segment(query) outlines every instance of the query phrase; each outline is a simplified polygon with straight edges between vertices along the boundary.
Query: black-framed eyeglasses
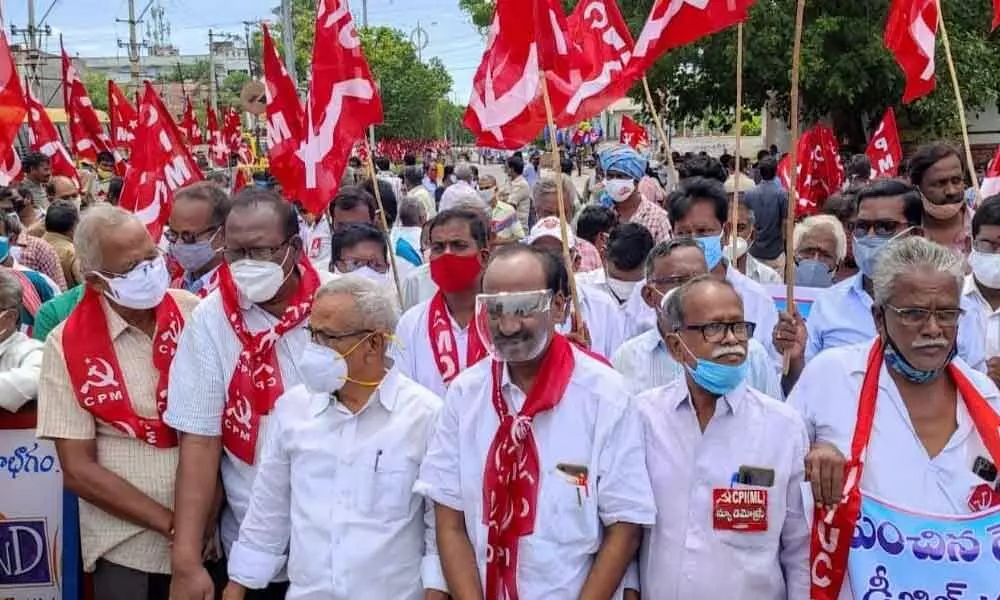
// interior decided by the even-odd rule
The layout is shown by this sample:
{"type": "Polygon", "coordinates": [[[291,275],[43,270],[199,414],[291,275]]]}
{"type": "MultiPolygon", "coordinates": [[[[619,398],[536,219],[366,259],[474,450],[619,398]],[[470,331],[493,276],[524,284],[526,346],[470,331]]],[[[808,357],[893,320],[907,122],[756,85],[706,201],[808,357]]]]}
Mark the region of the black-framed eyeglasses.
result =
{"type": "Polygon", "coordinates": [[[164,230],[163,235],[168,242],[174,244],[180,241],[186,244],[193,244],[199,241],[201,237],[208,233],[213,232],[213,237],[223,225],[217,224],[195,233],[185,232],[177,232],[168,228],[164,230]]]}
{"type": "Polygon", "coordinates": [[[858,219],[848,224],[849,233],[856,239],[860,239],[868,236],[869,232],[873,231],[875,236],[887,238],[893,236],[909,225],[909,223],[890,219],[868,220],[858,219]]]}
{"type": "Polygon", "coordinates": [[[272,261],[279,252],[286,247],[294,236],[285,239],[279,246],[267,247],[245,248],[233,249],[235,248],[224,248],[222,254],[227,263],[233,263],[243,259],[248,259],[266,262],[272,261]]]}
{"type": "Polygon", "coordinates": [[[897,317],[902,325],[909,327],[916,327],[925,324],[933,314],[936,323],[941,327],[956,327],[965,310],[961,308],[939,309],[929,309],[913,307],[898,307],[888,304],[884,306],[893,312],[897,317]]]}
{"type": "Polygon", "coordinates": [[[739,341],[746,341],[753,336],[756,326],[755,322],[741,321],[735,322],[718,322],[699,324],[692,324],[686,325],[681,329],[689,331],[700,331],[705,341],[709,343],[718,343],[725,339],[728,333],[732,332],[733,336],[739,341]]]}
{"type": "Polygon", "coordinates": [[[344,258],[334,263],[341,271],[346,273],[353,272],[364,267],[368,267],[379,273],[387,273],[389,269],[389,265],[383,260],[375,259],[368,260],[344,258]]]}
{"type": "Polygon", "coordinates": [[[339,334],[330,333],[307,325],[307,330],[313,342],[324,346],[328,346],[339,341],[367,334],[375,333],[373,330],[359,330],[351,332],[339,334]]]}

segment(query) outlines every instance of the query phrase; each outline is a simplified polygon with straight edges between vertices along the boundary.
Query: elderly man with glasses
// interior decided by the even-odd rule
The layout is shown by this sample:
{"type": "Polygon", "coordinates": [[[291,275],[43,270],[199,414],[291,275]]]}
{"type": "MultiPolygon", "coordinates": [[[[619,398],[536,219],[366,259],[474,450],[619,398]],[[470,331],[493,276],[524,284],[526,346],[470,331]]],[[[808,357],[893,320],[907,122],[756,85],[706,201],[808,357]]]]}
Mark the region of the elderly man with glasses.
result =
{"type": "Polygon", "coordinates": [[[845,231],[839,220],[830,215],[815,215],[806,218],[795,226],[793,237],[794,256],[796,264],[796,286],[822,288],[831,287],[841,264],[847,256],[847,241],[845,231]]]}
{"type": "Polygon", "coordinates": [[[216,185],[206,182],[200,182],[179,190],[175,194],[167,229],[163,233],[169,244],[168,251],[170,255],[184,271],[172,282],[172,287],[186,290],[203,298],[218,287],[219,280],[218,271],[223,260],[221,251],[225,243],[223,227],[231,207],[231,201],[228,195],[216,185]]]}

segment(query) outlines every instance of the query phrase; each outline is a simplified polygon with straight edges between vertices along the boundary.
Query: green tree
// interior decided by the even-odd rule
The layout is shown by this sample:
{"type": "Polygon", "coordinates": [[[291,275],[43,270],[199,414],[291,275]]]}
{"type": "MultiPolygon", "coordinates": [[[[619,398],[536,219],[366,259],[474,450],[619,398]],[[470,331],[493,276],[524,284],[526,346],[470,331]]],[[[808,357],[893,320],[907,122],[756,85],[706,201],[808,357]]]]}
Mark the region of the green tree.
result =
{"type": "MultiPolygon", "coordinates": [[[[940,41],[937,55],[938,87],[930,96],[904,107],[901,103],[904,79],[891,54],[882,45],[889,0],[840,0],[836,2],[807,2],[802,47],[800,89],[802,119],[806,123],[824,118],[832,119],[836,131],[852,149],[863,149],[867,135],[888,106],[896,106],[905,136],[916,141],[927,136],[959,135],[956,105],[940,41]]],[[[727,111],[735,100],[736,32],[732,28],[673,51],[661,58],[647,73],[652,89],[669,91],[673,120],[727,111]]],[[[744,104],[748,110],[759,110],[769,103],[779,114],[788,117],[795,0],[757,0],[744,27],[744,104]]],[[[990,3],[949,0],[942,6],[967,110],[976,111],[998,103],[1000,96],[1000,45],[989,37],[990,3]]],[[[655,0],[633,0],[619,3],[634,35],[639,33],[655,0]]],[[[459,0],[480,27],[489,23],[492,8],[488,0],[459,0]]],[[[641,88],[631,93],[640,99],[641,88]]]]}
{"type": "Polygon", "coordinates": [[[194,82],[201,82],[205,83],[209,80],[210,68],[208,60],[200,60],[190,64],[183,64],[179,63],[173,68],[162,71],[159,75],[157,81],[167,83],[194,82]]]}
{"type": "Polygon", "coordinates": [[[220,107],[231,106],[241,107],[240,94],[245,84],[250,81],[250,77],[246,73],[238,71],[232,71],[220,82],[218,93],[218,101],[220,107]]]}
{"type": "MultiPolygon", "coordinates": [[[[81,79],[94,106],[97,110],[108,111],[108,107],[107,88],[108,90],[107,78],[104,74],[96,70],[86,70],[81,73],[81,79]]],[[[58,106],[62,106],[62,101],[58,100],[58,106]]]]}

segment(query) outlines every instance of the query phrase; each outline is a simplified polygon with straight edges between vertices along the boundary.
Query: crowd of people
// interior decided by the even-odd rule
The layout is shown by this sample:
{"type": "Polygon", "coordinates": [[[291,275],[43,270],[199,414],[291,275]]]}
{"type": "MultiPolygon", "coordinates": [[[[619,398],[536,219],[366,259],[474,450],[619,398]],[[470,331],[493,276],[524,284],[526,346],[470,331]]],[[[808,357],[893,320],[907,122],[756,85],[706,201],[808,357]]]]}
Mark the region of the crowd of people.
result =
{"type": "Polygon", "coordinates": [[[732,162],[701,155],[676,156],[677,171],[663,178],[630,146],[614,146],[599,153],[597,175],[580,191],[571,183],[572,160],[544,170],[536,155],[507,157],[503,185],[464,156],[437,176],[409,154],[398,169],[379,155],[373,179],[356,163],[323,214],[308,214],[273,190],[253,186],[230,195],[224,181],[204,181],[176,191],[163,239],[153,239],[138,218],[115,205],[115,180],[101,198],[50,175],[47,159],[25,158],[26,184],[0,192],[0,408],[14,413],[37,399],[37,436],[55,441],[66,488],[79,498],[82,563],[98,600],[318,599],[706,599],[803,600],[810,597],[812,510],[837,505],[859,488],[917,512],[963,516],[999,503],[972,495],[984,485],[996,490],[1000,364],[1000,195],[970,204],[961,154],[945,143],[918,148],[902,178],[873,180],[855,177],[816,214],[786,227],[788,195],[777,178],[777,156],[766,151],[741,174],[732,162]],[[809,313],[779,309],[765,285],[784,282],[787,262],[794,262],[795,284],[818,291],[809,313]],[[867,451],[854,488],[844,485],[845,466],[856,465],[858,444],[867,451]],[[561,216],[568,221],[566,261],[561,216]]]}

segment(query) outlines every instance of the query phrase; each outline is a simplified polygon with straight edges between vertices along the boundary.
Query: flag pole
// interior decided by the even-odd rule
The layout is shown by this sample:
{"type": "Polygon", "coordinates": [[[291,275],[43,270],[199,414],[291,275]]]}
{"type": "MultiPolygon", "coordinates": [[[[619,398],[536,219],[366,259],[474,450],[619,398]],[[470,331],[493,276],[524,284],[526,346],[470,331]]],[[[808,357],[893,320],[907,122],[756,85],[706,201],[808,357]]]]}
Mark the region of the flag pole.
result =
{"type": "Polygon", "coordinates": [[[572,303],[575,313],[573,319],[573,330],[577,330],[578,321],[582,325],[582,314],[568,241],[568,234],[567,217],[564,204],[563,183],[564,175],[561,170],[560,154],[556,138],[554,114],[549,94],[545,72],[540,73],[540,81],[546,113],[548,126],[548,136],[554,163],[554,168],[557,174],[557,185],[556,189],[557,201],[560,223],[560,234],[562,245],[563,258],[567,271],[572,303]]]}
{"type": "Polygon", "coordinates": [[[654,104],[647,76],[644,74],[642,78],[646,100],[653,118],[655,127],[658,135],[663,142],[668,164],[672,177],[677,174],[670,147],[670,141],[666,134],[662,124],[660,116],[654,104]]]}
{"type": "Polygon", "coordinates": [[[968,170],[975,193],[975,205],[978,206],[982,199],[971,148],[966,115],[962,96],[948,36],[943,15],[943,9],[940,0],[936,0],[938,11],[938,21],[950,74],[958,107],[958,112],[968,170]]]}
{"type": "Polygon", "coordinates": [[[738,220],[738,201],[740,189],[741,175],[740,165],[741,161],[742,108],[743,84],[743,23],[739,22],[737,28],[736,102],[735,111],[736,128],[735,133],[735,156],[734,187],[729,214],[730,233],[729,254],[730,261],[735,264],[737,258],[735,249],[737,235],[736,224],[738,220]]]}
{"type": "MultiPolygon", "coordinates": [[[[785,267],[786,289],[786,306],[789,314],[795,314],[796,306],[794,302],[795,270],[793,229],[795,224],[795,213],[797,205],[797,176],[798,162],[797,149],[800,132],[799,113],[799,85],[801,42],[804,17],[805,0],[797,0],[796,16],[793,47],[790,100],[791,142],[789,161],[790,181],[785,226],[785,267]]],[[[789,371],[791,355],[786,353],[783,358],[783,373],[787,375],[789,371]]]]}
{"type": "Polygon", "coordinates": [[[385,211],[382,200],[373,159],[372,148],[366,135],[365,137],[365,143],[367,150],[367,165],[380,217],[383,230],[386,237],[388,247],[388,253],[400,307],[402,310],[404,308],[401,284],[398,273],[394,249],[391,246],[391,239],[389,226],[387,220],[385,211]]]}

